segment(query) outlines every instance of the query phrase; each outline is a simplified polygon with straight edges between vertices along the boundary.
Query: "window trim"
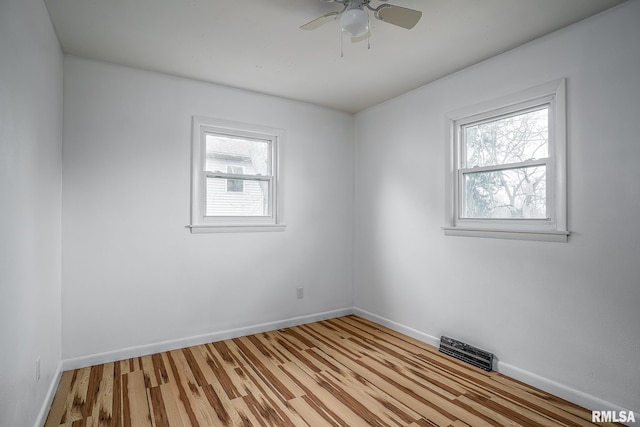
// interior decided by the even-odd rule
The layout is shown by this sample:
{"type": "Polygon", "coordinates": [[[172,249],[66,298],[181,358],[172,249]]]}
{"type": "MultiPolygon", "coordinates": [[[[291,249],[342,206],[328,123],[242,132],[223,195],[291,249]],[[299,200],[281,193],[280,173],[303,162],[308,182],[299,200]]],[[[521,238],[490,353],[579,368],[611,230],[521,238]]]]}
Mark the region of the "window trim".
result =
{"type": "Polygon", "coordinates": [[[227,232],[282,231],[286,227],[282,222],[282,192],[280,176],[281,169],[280,152],[284,136],[284,130],[276,128],[199,116],[192,117],[191,172],[191,222],[187,227],[194,233],[227,232]],[[206,137],[207,133],[211,133],[269,141],[271,152],[271,175],[263,177],[250,175],[251,179],[263,179],[270,182],[269,207],[269,216],[206,216],[206,178],[211,176],[224,178],[247,179],[248,175],[241,175],[207,172],[203,166],[205,157],[206,137]]]}
{"type": "MultiPolygon", "coordinates": [[[[446,225],[442,227],[445,235],[562,242],[566,242],[570,233],[567,228],[566,212],[566,79],[561,79],[490,101],[467,107],[446,114],[447,137],[446,142],[446,225]],[[461,218],[462,204],[462,172],[470,169],[461,167],[460,157],[463,153],[460,133],[462,126],[512,114],[518,111],[525,111],[545,104],[549,104],[549,149],[548,158],[533,163],[546,165],[547,181],[547,207],[548,219],[501,219],[461,218]]],[[[473,170],[480,171],[481,167],[473,170]]],[[[498,167],[490,167],[494,170],[498,167]]]]}

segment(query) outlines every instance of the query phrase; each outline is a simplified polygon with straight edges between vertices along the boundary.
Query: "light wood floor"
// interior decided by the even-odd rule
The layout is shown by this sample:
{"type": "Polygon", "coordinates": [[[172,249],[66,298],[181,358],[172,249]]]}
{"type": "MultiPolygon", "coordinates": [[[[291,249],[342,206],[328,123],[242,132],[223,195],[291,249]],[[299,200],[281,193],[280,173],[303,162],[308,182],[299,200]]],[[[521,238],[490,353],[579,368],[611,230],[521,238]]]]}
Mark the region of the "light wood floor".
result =
{"type": "Polygon", "coordinates": [[[340,318],[71,371],[64,372],[45,426],[165,427],[214,426],[376,426],[592,426],[590,411],[494,372],[486,373],[442,354],[432,347],[358,317],[348,316],[340,318]]]}

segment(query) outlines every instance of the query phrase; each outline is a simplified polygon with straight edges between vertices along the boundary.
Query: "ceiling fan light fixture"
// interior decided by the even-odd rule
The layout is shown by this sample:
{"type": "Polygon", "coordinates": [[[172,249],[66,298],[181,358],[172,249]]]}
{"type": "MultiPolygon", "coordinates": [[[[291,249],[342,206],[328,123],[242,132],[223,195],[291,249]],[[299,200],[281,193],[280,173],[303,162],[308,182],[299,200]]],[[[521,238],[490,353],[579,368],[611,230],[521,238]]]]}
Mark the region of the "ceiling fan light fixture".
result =
{"type": "Polygon", "coordinates": [[[353,37],[359,37],[365,35],[369,29],[369,19],[367,11],[360,8],[352,8],[354,9],[349,9],[343,12],[340,17],[340,23],[342,30],[348,33],[353,37]]]}

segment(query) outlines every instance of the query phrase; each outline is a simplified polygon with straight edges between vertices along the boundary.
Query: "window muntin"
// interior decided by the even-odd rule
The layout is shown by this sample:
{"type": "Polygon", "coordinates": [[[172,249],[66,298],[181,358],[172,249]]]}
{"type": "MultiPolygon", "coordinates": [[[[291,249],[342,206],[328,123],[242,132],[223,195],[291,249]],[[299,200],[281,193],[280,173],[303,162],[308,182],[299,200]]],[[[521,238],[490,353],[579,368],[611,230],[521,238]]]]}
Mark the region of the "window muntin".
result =
{"type": "Polygon", "coordinates": [[[282,132],[276,129],[198,117],[194,117],[194,133],[192,147],[192,217],[191,230],[196,231],[200,228],[212,228],[208,231],[240,231],[278,225],[279,216],[277,172],[277,151],[282,132]]]}

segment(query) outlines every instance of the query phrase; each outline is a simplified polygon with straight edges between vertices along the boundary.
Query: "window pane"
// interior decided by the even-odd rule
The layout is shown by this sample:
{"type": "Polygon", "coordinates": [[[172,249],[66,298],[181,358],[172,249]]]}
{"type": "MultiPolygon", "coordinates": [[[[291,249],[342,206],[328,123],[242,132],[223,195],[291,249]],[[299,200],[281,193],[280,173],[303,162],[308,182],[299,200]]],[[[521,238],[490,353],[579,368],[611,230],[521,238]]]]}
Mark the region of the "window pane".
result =
{"type": "Polygon", "coordinates": [[[469,173],[464,173],[463,184],[464,188],[463,213],[463,218],[526,219],[547,219],[546,192],[546,166],[541,166],[529,167],[487,172],[469,173]]]}
{"type": "Polygon", "coordinates": [[[206,159],[205,170],[215,172],[238,173],[237,171],[249,175],[261,175],[266,176],[271,174],[270,141],[235,137],[213,134],[207,134],[205,141],[206,159]]]}
{"type": "Polygon", "coordinates": [[[207,178],[206,195],[206,216],[269,216],[269,181],[247,180],[229,180],[222,178],[207,178]],[[229,182],[237,182],[239,181],[243,187],[242,192],[228,191],[229,182]]]}
{"type": "Polygon", "coordinates": [[[548,146],[549,124],[548,117],[549,109],[546,105],[544,108],[474,125],[465,126],[463,129],[466,153],[466,168],[508,164],[520,162],[532,159],[539,159],[548,157],[548,146]]]}

